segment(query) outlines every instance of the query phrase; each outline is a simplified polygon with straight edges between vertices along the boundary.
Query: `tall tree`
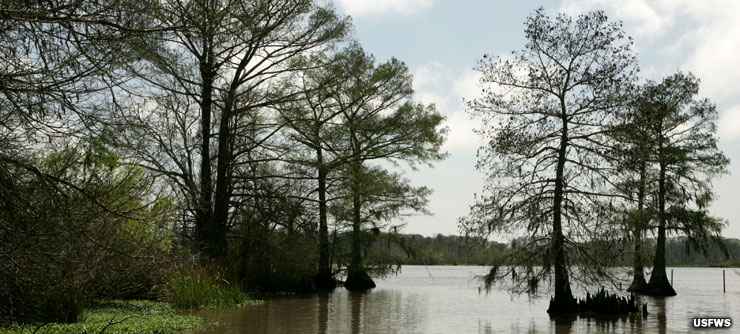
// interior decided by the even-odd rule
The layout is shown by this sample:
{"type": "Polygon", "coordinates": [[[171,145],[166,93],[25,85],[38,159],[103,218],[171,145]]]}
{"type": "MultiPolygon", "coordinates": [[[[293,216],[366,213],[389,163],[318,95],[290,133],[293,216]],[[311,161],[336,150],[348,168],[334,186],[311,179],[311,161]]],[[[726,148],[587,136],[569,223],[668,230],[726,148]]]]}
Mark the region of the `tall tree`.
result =
{"type": "Polygon", "coordinates": [[[336,285],[332,272],[330,260],[330,248],[328,224],[329,187],[328,182],[331,174],[346,162],[345,157],[333,150],[338,143],[340,127],[338,116],[343,112],[332,98],[343,81],[348,79],[340,66],[352,50],[350,47],[331,56],[321,53],[306,60],[316,65],[299,73],[293,80],[302,97],[290,103],[285,103],[279,108],[282,120],[288,126],[287,136],[289,140],[306,148],[309,152],[297,149],[293,145],[289,162],[299,164],[309,169],[308,174],[315,176],[319,223],[318,237],[319,241],[319,256],[318,273],[315,279],[317,286],[322,289],[333,289],[336,285]]]}
{"type": "Polygon", "coordinates": [[[650,205],[652,203],[650,195],[654,188],[654,168],[650,161],[651,140],[646,114],[642,112],[637,103],[634,101],[624,108],[625,112],[620,115],[622,119],[620,123],[616,125],[611,133],[616,143],[612,148],[612,156],[619,171],[614,177],[620,180],[615,190],[628,196],[630,200],[625,201],[624,216],[623,218],[627,224],[633,247],[633,261],[632,265],[633,279],[628,289],[630,291],[641,291],[648,285],[644,275],[643,248],[643,236],[646,230],[649,230],[649,224],[654,215],[654,211],[650,205]]]}
{"type": "Polygon", "coordinates": [[[298,81],[303,99],[285,113],[294,140],[313,151],[309,160],[302,162],[314,167],[318,185],[320,259],[319,268],[319,284],[330,276],[329,249],[327,222],[329,200],[344,199],[346,204],[335,207],[353,208],[339,217],[353,222],[353,254],[346,286],[361,290],[375,286],[362,264],[362,226],[367,225],[370,216],[363,214],[363,209],[376,208],[374,215],[376,221],[383,217],[399,213],[402,209],[420,209],[428,191],[409,186],[397,176],[392,176],[364,165],[365,161],[378,160],[405,161],[413,164],[442,158],[439,149],[443,139],[439,125],[443,118],[432,108],[406,102],[411,96],[411,78],[405,65],[394,59],[379,65],[356,43],[352,43],[330,56],[322,55],[313,58],[313,62],[321,65],[310,71],[305,71],[298,81]],[[328,198],[327,180],[332,172],[337,180],[344,178],[343,189],[337,189],[332,197],[328,198]],[[382,184],[388,185],[385,198],[368,190],[382,184]],[[359,276],[362,283],[356,284],[359,276]]]}
{"type": "MultiPolygon", "coordinates": [[[[137,114],[126,115],[129,144],[138,158],[144,160],[143,166],[170,178],[186,199],[195,219],[196,240],[201,251],[208,257],[219,258],[225,255],[227,226],[232,208],[234,163],[247,158],[250,149],[237,146],[237,130],[247,114],[263,113],[265,109],[293,97],[276,85],[277,79],[301,68],[301,63],[294,61],[297,56],[326,47],[344,35],[348,27],[348,20],[337,16],[333,10],[312,0],[263,0],[241,1],[209,0],[185,1],[162,1],[152,18],[176,30],[159,35],[158,43],[148,44],[142,42],[132,45],[144,59],[139,66],[130,68],[155,91],[137,114]],[[146,140],[157,143],[147,148],[146,140]],[[153,123],[161,128],[152,128],[153,123]]],[[[267,138],[253,138],[251,146],[258,146],[267,138]]]]}
{"type": "Polygon", "coordinates": [[[641,119],[648,131],[650,146],[650,162],[657,165],[657,240],[652,273],[647,288],[642,291],[650,295],[671,296],[676,294],[667,278],[665,268],[665,243],[668,230],[684,233],[700,241],[711,239],[718,239],[723,223],[719,220],[708,215],[707,209],[712,199],[711,179],[726,172],[729,161],[717,146],[716,126],[717,114],[716,106],[707,99],[698,99],[699,80],[691,74],[677,73],[666,78],[660,83],[649,82],[644,87],[638,105],[641,119]]]}
{"type": "MultiPolygon", "coordinates": [[[[609,142],[607,125],[614,122],[617,107],[623,104],[637,68],[631,39],[624,34],[620,23],[610,22],[601,10],[572,17],[562,13],[551,18],[540,8],[527,18],[525,25],[526,44],[523,49],[503,57],[484,56],[478,68],[482,75],[481,82],[489,85],[481,97],[469,102],[472,113],[482,116],[484,123],[481,133],[489,142],[478,151],[478,168],[486,170],[491,180],[486,189],[489,194],[473,207],[471,217],[462,220],[462,226],[472,224],[482,226],[487,233],[526,230],[527,234],[520,250],[523,259],[529,263],[537,259],[540,266],[521,275],[514,273],[518,280],[531,287],[539,279],[554,276],[554,294],[548,313],[571,312],[575,304],[570,285],[571,271],[568,252],[580,262],[578,277],[602,277],[609,274],[600,269],[601,258],[592,257],[590,249],[581,247],[592,239],[607,240],[613,227],[604,223],[609,213],[609,204],[600,200],[621,196],[610,192],[609,168],[605,163],[609,142]]],[[[513,274],[509,271],[491,271],[493,281],[513,274]]]]}
{"type": "Polygon", "coordinates": [[[373,57],[367,54],[357,45],[351,45],[347,51],[343,61],[337,63],[339,73],[345,73],[341,77],[346,78],[333,93],[332,101],[341,112],[340,119],[342,131],[339,135],[342,141],[332,150],[345,157],[352,207],[352,226],[353,236],[352,257],[344,287],[353,290],[364,290],[375,286],[363,266],[361,241],[364,179],[368,175],[366,163],[373,161],[405,162],[413,167],[419,163],[427,163],[444,158],[441,148],[444,138],[445,129],[440,127],[444,118],[433,107],[409,102],[413,92],[411,76],[405,64],[395,59],[376,65],[373,57]]]}

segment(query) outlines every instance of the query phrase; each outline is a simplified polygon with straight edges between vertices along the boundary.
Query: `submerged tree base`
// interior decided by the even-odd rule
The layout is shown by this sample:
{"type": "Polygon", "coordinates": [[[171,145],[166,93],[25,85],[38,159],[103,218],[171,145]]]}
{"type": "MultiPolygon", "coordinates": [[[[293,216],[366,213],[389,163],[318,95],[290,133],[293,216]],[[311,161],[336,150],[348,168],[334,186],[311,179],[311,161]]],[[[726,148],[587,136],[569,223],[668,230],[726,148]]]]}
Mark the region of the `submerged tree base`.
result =
{"type": "Polygon", "coordinates": [[[570,298],[556,299],[552,297],[547,311],[551,315],[565,315],[578,313],[578,303],[574,298],[570,298]]]}
{"type": "Polygon", "coordinates": [[[376,285],[372,279],[366,271],[355,271],[349,273],[344,283],[345,288],[350,291],[364,291],[372,289],[376,287],[376,285]]]}
{"type": "Polygon", "coordinates": [[[642,293],[640,292],[647,288],[647,283],[644,278],[640,279],[633,279],[632,283],[630,285],[627,290],[629,292],[642,293]]]}
{"type": "Polygon", "coordinates": [[[640,290],[636,291],[637,292],[644,295],[656,297],[663,297],[676,296],[677,294],[670,284],[657,286],[648,284],[646,287],[640,290]]]}
{"type": "Polygon", "coordinates": [[[662,272],[654,270],[646,287],[639,291],[640,294],[657,297],[662,297],[673,296],[677,295],[676,291],[673,288],[666,276],[664,270],[662,272]]]}
{"type": "Polygon", "coordinates": [[[585,299],[572,299],[569,301],[563,301],[557,302],[552,298],[547,312],[552,316],[564,315],[601,316],[624,316],[632,313],[639,312],[639,308],[633,296],[627,297],[619,296],[615,294],[610,294],[602,288],[599,292],[593,295],[587,293],[585,299]]]}
{"type": "Polygon", "coordinates": [[[314,278],[313,283],[317,290],[322,291],[332,291],[338,286],[338,282],[332,275],[327,275],[317,274],[314,278]]]}

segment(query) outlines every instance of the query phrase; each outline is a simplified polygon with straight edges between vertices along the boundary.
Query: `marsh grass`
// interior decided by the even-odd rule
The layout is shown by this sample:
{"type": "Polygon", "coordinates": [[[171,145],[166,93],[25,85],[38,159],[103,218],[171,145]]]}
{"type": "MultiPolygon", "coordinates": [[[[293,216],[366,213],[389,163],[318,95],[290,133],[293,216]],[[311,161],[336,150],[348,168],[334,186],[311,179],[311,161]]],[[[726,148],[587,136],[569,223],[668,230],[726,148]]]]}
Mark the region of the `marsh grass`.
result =
{"type": "Polygon", "coordinates": [[[171,303],[174,307],[182,309],[218,309],[238,307],[250,303],[248,296],[235,284],[231,283],[225,279],[217,272],[209,271],[203,268],[194,267],[181,270],[170,278],[167,283],[166,292],[166,300],[171,303]]]}
{"type": "Polygon", "coordinates": [[[95,334],[170,334],[198,328],[206,324],[202,318],[191,315],[178,314],[172,306],[166,303],[147,301],[104,301],[95,304],[85,309],[82,314],[79,322],[68,324],[54,323],[14,325],[7,327],[0,328],[0,334],[95,334]]]}

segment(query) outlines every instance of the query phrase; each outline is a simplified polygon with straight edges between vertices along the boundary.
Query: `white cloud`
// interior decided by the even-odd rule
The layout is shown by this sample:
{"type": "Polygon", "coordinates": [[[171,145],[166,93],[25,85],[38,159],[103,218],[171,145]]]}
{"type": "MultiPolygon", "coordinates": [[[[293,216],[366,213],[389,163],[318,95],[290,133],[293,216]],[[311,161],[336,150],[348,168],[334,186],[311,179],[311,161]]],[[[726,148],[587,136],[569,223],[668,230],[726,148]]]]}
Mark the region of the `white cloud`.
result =
{"type": "Polygon", "coordinates": [[[667,14],[660,5],[667,1],[622,0],[624,1],[602,0],[593,0],[589,1],[581,0],[564,0],[561,6],[561,10],[570,13],[578,13],[596,9],[604,9],[609,13],[615,15],[624,20],[627,25],[636,27],[637,33],[645,36],[649,36],[663,32],[668,29],[673,25],[672,15],[667,14]]]}
{"type": "Polygon", "coordinates": [[[445,82],[451,74],[445,67],[445,66],[438,62],[430,62],[414,69],[413,70],[413,81],[414,87],[417,92],[420,91],[437,90],[441,89],[445,82]]]}
{"type": "Polygon", "coordinates": [[[480,125],[479,120],[472,119],[465,110],[464,99],[470,99],[475,97],[481,92],[478,83],[479,76],[477,72],[470,70],[459,72],[454,71],[436,62],[431,62],[413,69],[414,77],[415,99],[423,103],[434,103],[439,111],[446,116],[446,125],[449,130],[446,143],[444,149],[453,153],[473,152],[480,142],[479,137],[472,131],[480,125]]]}
{"type": "Polygon", "coordinates": [[[480,137],[473,131],[480,126],[480,121],[476,119],[472,119],[467,113],[460,111],[449,113],[447,113],[447,124],[449,128],[448,137],[445,146],[445,150],[452,152],[459,151],[472,152],[480,145],[480,137]]]}
{"type": "MultiPolygon", "coordinates": [[[[740,68],[738,61],[738,54],[740,54],[740,21],[733,20],[733,22],[714,22],[703,27],[696,33],[696,48],[691,54],[686,64],[689,69],[699,74],[702,79],[703,87],[707,93],[711,93],[714,98],[725,99],[736,97],[738,93],[737,84],[740,80],[740,68]]],[[[740,14],[740,7],[734,12],[740,14]]]]}
{"type": "Polygon", "coordinates": [[[390,12],[408,15],[427,8],[433,4],[433,0],[337,0],[339,6],[345,10],[349,14],[356,17],[383,14],[390,12]]]}
{"type": "Polygon", "coordinates": [[[467,99],[471,99],[480,95],[482,91],[482,88],[480,82],[481,76],[480,72],[470,69],[463,72],[461,76],[453,83],[454,92],[459,95],[467,99]]]}
{"type": "Polygon", "coordinates": [[[600,8],[604,8],[609,15],[624,21],[627,32],[634,35],[638,51],[645,50],[655,51],[655,59],[647,59],[647,72],[642,75],[657,80],[677,70],[691,71],[702,80],[700,95],[716,102],[719,110],[718,132],[721,146],[731,162],[730,168],[731,174],[715,180],[718,199],[712,205],[712,213],[730,220],[731,224],[724,233],[735,238],[740,234],[740,216],[736,205],[740,171],[738,167],[740,140],[740,91],[736,88],[740,78],[740,66],[737,59],[740,52],[740,21],[736,18],[740,10],[740,1],[724,0],[631,0],[619,1],[599,0],[595,1],[579,0],[563,0],[561,9],[577,12],[600,8]],[[643,7],[644,11],[634,10],[643,7]]]}
{"type": "Polygon", "coordinates": [[[740,140],[740,97],[736,88],[740,78],[740,68],[737,56],[740,52],[740,21],[736,17],[740,10],[740,1],[714,0],[629,0],[621,1],[599,0],[594,1],[580,0],[562,0],[561,9],[571,14],[596,9],[604,9],[610,15],[625,22],[625,29],[635,37],[638,51],[650,49],[657,51],[659,58],[656,64],[649,66],[648,77],[658,80],[676,70],[691,71],[702,80],[701,95],[718,103],[721,118],[720,131],[723,141],[740,140]]]}
{"type": "Polygon", "coordinates": [[[727,109],[721,116],[719,120],[718,130],[721,141],[732,141],[740,139],[740,105],[737,105],[733,108],[727,109]]]}

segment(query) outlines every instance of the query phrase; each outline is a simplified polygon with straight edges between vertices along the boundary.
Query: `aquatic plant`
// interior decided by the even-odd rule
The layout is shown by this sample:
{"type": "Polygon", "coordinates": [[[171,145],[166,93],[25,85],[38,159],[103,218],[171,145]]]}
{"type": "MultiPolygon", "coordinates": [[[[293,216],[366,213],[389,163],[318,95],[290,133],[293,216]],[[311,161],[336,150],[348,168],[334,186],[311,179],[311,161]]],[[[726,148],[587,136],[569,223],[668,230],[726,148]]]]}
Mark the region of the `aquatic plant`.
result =
{"type": "Polygon", "coordinates": [[[79,322],[71,323],[45,323],[14,325],[8,327],[0,328],[0,334],[24,334],[28,333],[49,334],[85,334],[89,333],[122,334],[164,334],[177,333],[198,328],[204,324],[204,320],[197,316],[177,314],[172,306],[166,303],[147,301],[107,301],[96,303],[82,312],[79,322]]]}

